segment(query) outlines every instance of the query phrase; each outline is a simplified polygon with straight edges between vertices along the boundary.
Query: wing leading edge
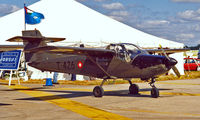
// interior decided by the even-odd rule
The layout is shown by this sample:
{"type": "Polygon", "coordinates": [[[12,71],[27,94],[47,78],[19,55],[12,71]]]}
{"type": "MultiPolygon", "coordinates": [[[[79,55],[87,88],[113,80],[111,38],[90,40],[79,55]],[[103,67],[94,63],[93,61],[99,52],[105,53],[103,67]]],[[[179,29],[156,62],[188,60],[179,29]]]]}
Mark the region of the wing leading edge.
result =
{"type": "MultiPolygon", "coordinates": [[[[181,49],[164,49],[164,50],[167,54],[171,54],[179,52],[185,52],[191,50],[187,48],[183,48],[181,49]]],[[[161,49],[144,49],[151,54],[159,53],[163,53],[163,50],[161,49]]]]}
{"type": "Polygon", "coordinates": [[[46,46],[42,47],[39,47],[27,50],[25,51],[28,52],[48,52],[57,53],[70,54],[83,55],[98,56],[112,56],[116,53],[114,51],[105,49],[88,48],[75,47],[71,47],[55,46],[46,46]]]}

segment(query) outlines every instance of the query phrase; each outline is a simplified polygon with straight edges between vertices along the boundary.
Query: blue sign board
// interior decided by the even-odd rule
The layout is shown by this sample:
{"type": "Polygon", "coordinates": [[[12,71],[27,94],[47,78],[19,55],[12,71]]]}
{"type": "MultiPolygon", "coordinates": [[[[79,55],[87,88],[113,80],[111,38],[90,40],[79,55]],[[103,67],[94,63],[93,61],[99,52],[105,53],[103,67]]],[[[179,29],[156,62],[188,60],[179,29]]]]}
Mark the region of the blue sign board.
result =
{"type": "Polygon", "coordinates": [[[15,51],[0,52],[0,70],[17,70],[19,66],[21,54],[21,50],[13,50],[15,51]]]}

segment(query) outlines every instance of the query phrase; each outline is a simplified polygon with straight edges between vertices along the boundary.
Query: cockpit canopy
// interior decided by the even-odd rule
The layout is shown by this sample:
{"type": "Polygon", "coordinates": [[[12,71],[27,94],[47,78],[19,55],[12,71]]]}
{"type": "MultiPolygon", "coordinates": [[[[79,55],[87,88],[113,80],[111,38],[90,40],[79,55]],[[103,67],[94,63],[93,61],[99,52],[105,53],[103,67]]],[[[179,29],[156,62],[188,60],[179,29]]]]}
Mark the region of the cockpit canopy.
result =
{"type": "Polygon", "coordinates": [[[119,44],[111,44],[107,46],[107,50],[108,49],[112,50],[116,52],[117,56],[123,59],[128,59],[133,60],[135,57],[136,56],[140,54],[147,54],[149,53],[143,50],[138,46],[130,43],[121,43],[119,44]]]}

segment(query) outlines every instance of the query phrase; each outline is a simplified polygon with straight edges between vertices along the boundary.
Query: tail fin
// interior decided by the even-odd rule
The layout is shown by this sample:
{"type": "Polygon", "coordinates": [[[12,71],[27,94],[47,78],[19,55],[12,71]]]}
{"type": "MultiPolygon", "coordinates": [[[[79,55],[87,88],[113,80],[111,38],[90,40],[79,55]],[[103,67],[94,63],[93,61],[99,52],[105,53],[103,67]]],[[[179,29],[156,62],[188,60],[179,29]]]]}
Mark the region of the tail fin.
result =
{"type": "MultiPolygon", "coordinates": [[[[7,40],[7,41],[14,42],[23,42],[23,43],[25,47],[24,46],[24,51],[29,51],[27,50],[35,48],[40,47],[47,46],[47,43],[52,42],[56,42],[60,41],[65,40],[65,38],[61,38],[47,37],[42,36],[42,35],[39,30],[30,30],[26,31],[22,31],[22,36],[16,36],[7,40]]],[[[25,58],[26,62],[29,62],[35,53],[31,53],[31,52],[29,53],[25,53],[25,58]]]]}
{"type": "Polygon", "coordinates": [[[40,31],[36,30],[32,30],[28,31],[22,31],[22,36],[23,42],[25,46],[24,50],[26,51],[27,50],[31,48],[42,47],[40,46],[45,46],[48,44],[44,43],[46,42],[42,40],[43,38],[42,37],[42,33],[41,35],[40,31]]]}

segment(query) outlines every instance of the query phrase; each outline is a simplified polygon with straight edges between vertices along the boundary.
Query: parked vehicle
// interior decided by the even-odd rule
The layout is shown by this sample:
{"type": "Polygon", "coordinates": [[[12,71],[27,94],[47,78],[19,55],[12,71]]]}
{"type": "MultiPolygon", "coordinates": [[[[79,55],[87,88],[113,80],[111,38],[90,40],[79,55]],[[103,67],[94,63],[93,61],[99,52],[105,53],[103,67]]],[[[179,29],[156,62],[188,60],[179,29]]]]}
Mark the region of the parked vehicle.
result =
{"type": "Polygon", "coordinates": [[[194,58],[184,58],[184,62],[185,60],[184,65],[184,70],[190,71],[188,70],[195,71],[200,71],[200,59],[194,58]]]}

